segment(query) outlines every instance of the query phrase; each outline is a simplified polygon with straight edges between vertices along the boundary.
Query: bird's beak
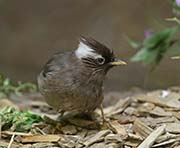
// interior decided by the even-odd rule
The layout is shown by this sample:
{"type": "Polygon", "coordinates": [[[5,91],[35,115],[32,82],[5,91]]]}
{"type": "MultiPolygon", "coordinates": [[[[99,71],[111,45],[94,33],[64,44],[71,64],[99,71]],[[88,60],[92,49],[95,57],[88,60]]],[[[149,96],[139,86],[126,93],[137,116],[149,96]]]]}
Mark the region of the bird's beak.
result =
{"type": "Polygon", "coordinates": [[[126,62],[119,59],[116,59],[112,62],[110,62],[110,65],[114,66],[123,65],[127,65],[127,63],[126,62]]]}

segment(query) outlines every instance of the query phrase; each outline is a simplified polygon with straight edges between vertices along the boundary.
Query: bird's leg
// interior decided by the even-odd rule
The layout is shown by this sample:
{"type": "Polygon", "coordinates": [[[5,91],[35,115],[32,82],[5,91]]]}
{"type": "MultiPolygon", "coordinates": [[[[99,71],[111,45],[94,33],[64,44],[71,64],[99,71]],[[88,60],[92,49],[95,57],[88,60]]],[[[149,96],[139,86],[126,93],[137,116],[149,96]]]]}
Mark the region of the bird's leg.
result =
{"type": "Polygon", "coordinates": [[[63,111],[60,112],[61,116],[62,117],[63,117],[65,112],[63,111]]]}
{"type": "Polygon", "coordinates": [[[58,110],[59,116],[58,114],[57,120],[63,120],[64,115],[65,111],[61,110],[58,110]]]}
{"type": "Polygon", "coordinates": [[[104,124],[106,121],[103,109],[103,105],[101,103],[100,108],[101,114],[103,122],[104,124]]]}
{"type": "Polygon", "coordinates": [[[101,114],[103,122],[103,126],[107,127],[108,125],[108,121],[106,119],[103,109],[103,105],[101,103],[100,108],[101,114]]]}

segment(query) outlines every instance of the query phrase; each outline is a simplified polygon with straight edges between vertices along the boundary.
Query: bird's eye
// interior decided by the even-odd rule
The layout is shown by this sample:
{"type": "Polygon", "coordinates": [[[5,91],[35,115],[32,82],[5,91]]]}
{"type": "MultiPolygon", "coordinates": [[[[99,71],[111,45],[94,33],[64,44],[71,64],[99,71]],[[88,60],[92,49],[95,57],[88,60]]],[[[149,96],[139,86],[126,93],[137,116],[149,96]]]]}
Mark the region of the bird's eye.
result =
{"type": "Polygon", "coordinates": [[[98,57],[100,58],[97,58],[97,63],[101,65],[104,64],[105,60],[106,59],[102,57],[98,57]]]}
{"type": "Polygon", "coordinates": [[[113,62],[115,59],[113,56],[110,61],[113,62]]]}

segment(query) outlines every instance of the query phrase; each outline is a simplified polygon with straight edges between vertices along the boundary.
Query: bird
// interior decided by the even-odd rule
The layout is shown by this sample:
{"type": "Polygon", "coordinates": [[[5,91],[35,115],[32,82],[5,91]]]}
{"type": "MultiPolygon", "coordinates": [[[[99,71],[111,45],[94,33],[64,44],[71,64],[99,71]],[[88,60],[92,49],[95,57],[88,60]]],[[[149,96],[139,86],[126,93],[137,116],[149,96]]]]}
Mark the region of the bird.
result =
{"type": "Polygon", "coordinates": [[[38,85],[40,92],[44,97],[47,103],[48,104],[61,113],[68,112],[88,113],[92,113],[96,108],[100,108],[104,97],[103,92],[103,83],[105,79],[106,74],[112,67],[120,65],[126,65],[126,62],[115,57],[113,50],[109,48],[103,44],[90,37],[81,36],[79,40],[79,44],[77,49],[71,51],[63,52],[59,52],[53,55],[46,64],[45,64],[37,78],[38,85]]]}

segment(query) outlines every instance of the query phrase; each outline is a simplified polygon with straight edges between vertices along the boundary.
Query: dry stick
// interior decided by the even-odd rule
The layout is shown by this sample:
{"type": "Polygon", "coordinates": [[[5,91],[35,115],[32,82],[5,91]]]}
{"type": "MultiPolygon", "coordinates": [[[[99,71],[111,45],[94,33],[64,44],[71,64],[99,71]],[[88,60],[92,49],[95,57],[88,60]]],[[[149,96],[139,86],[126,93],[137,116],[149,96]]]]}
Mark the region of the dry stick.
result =
{"type": "Polygon", "coordinates": [[[138,147],[139,148],[149,148],[153,145],[157,138],[165,132],[165,129],[166,125],[163,125],[159,127],[150,134],[138,147]]]}
{"type": "Polygon", "coordinates": [[[3,131],[0,133],[8,136],[14,135],[21,136],[32,136],[32,134],[27,133],[15,132],[7,131],[3,131]]]}
{"type": "Polygon", "coordinates": [[[11,148],[11,146],[14,140],[15,134],[13,134],[11,138],[10,142],[8,146],[8,148],[11,148]]]}

